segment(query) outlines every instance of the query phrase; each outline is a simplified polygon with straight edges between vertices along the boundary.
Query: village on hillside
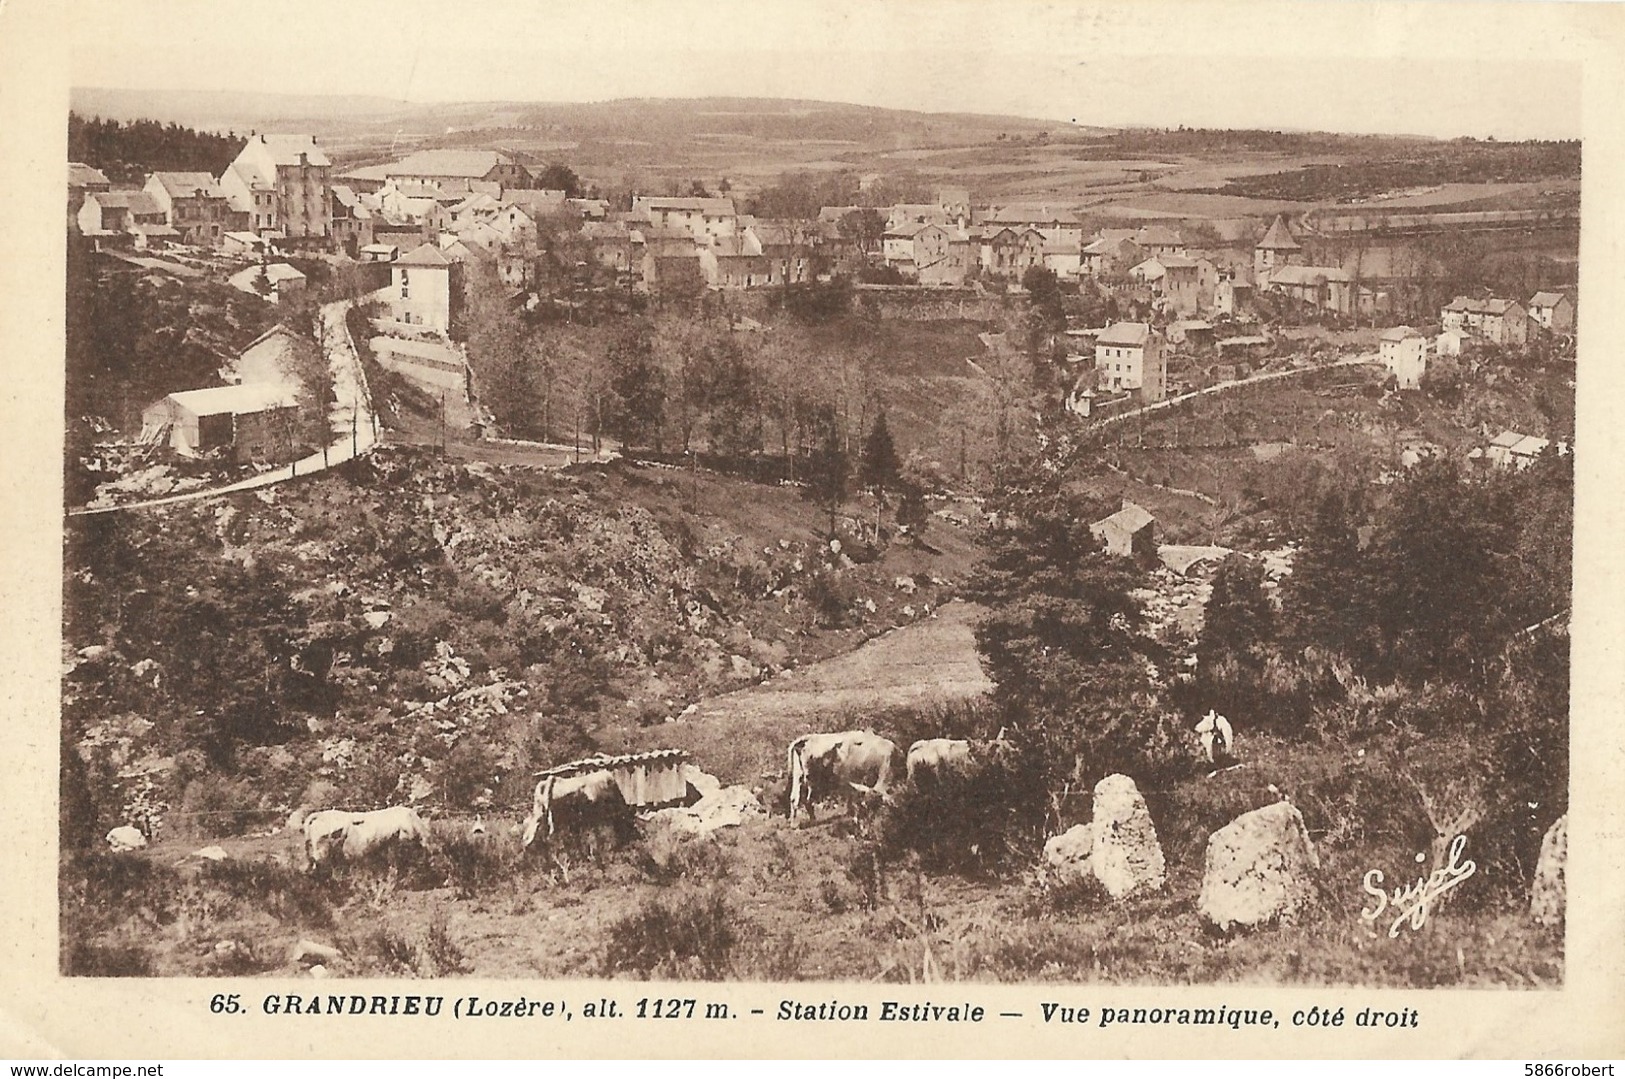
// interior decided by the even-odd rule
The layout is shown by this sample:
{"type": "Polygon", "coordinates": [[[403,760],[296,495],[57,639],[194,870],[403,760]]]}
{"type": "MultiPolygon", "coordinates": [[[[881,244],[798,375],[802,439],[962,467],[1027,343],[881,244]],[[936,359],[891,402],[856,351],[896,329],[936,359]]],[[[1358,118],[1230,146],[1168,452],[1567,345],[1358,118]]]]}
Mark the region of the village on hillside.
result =
{"type": "MultiPolygon", "coordinates": [[[[68,166],[68,337],[63,748],[63,972],[72,975],[622,977],[727,980],[1265,982],[1408,987],[1562,985],[1577,304],[1577,209],[1565,175],[1506,179],[1525,159],[1569,161],[1569,144],[1429,143],[1390,161],[1320,135],[1370,190],[1345,196],[1315,161],[1236,170],[1260,195],[1199,193],[1236,213],[1113,213],[1112,191],[979,192],[974,169],[948,183],[842,171],[842,205],[822,205],[804,172],[747,185],[709,174],[632,184],[468,130],[410,141],[390,156],[305,131],[164,132],[222,157],[219,172],[161,168],[117,122],[74,117],[81,153],[68,166]],[[1395,910],[1368,916],[1360,874],[1379,864],[1394,885],[1460,871],[1460,840],[1483,871],[1401,936],[1395,910]],[[1458,203],[1425,203],[1460,162],[1469,189],[1458,203]],[[1272,193],[1308,176],[1332,193],[1296,201],[1272,193]]],[[[1230,147],[1297,136],[1180,130],[1100,136],[1079,158],[1164,139],[1158,158],[1223,171],[1230,147]]],[[[1145,187],[1151,153],[1125,150],[1112,182],[1145,187]]]]}
{"type": "MultiPolygon", "coordinates": [[[[1088,283],[1104,301],[1106,324],[1065,326],[1067,408],[1087,418],[1098,409],[1154,403],[1201,386],[1236,380],[1290,361],[1292,347],[1275,333],[1282,323],[1377,329],[1378,358],[1400,389],[1417,389],[1433,365],[1474,370],[1490,352],[1536,348],[1572,358],[1576,312],[1573,289],[1542,289],[1527,296],[1459,295],[1436,309],[1419,309],[1415,278],[1430,272],[1421,262],[1374,273],[1311,261],[1323,229],[1403,233],[1421,227],[1511,227],[1551,215],[1528,211],[1400,216],[1384,222],[1310,214],[1295,224],[1276,214],[1252,246],[1191,241],[1170,225],[1087,229],[1077,212],[1050,206],[977,204],[967,188],[941,188],[934,203],[822,207],[814,219],[771,219],[740,212],[734,198],[632,196],[629,209],[540,187],[530,168],[497,149],[422,150],[385,164],[343,169],[311,135],[256,133],[221,174],[154,171],[139,188],[113,185],[88,163],[69,163],[69,228],[98,251],[147,272],[218,275],[234,288],[275,303],[307,289],[307,275],[289,260],[315,259],[354,271],[355,291],[380,305],[373,323],[379,360],[437,391],[460,397],[458,414],[479,421],[463,351],[451,332],[474,289],[500,289],[505,299],[532,304],[570,292],[547,273],[561,251],[602,270],[601,286],[659,300],[846,280],[883,293],[917,291],[954,300],[1023,291],[1031,271],[1042,271],[1061,288],[1088,283]]],[[[144,425],[143,440],[164,439],[183,456],[218,447],[221,436],[196,432],[243,426],[237,457],[273,462],[292,454],[292,440],[262,436],[290,406],[290,388],[221,394],[197,385],[186,399],[152,403],[161,417],[144,425]]],[[[1563,432],[1487,431],[1474,460],[1524,461],[1563,432]]],[[[262,371],[254,342],[237,367],[262,371]]]]}

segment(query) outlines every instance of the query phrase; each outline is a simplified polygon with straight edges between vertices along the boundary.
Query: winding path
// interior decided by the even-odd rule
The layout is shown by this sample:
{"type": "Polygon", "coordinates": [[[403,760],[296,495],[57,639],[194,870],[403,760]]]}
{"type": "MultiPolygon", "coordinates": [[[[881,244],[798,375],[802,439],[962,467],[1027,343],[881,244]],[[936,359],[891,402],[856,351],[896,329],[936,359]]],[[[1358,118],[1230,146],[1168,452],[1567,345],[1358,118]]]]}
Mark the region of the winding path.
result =
{"type": "Polygon", "coordinates": [[[348,328],[346,314],[354,301],[342,300],[323,305],[319,312],[332,375],[335,400],[328,413],[332,442],[322,450],[286,465],[231,484],[185,492],[155,499],[115,505],[82,507],[68,511],[68,516],[81,516],[165,506],[217,497],[241,491],[259,489],[323,471],[370,452],[380,441],[378,426],[361,362],[348,328]]]}

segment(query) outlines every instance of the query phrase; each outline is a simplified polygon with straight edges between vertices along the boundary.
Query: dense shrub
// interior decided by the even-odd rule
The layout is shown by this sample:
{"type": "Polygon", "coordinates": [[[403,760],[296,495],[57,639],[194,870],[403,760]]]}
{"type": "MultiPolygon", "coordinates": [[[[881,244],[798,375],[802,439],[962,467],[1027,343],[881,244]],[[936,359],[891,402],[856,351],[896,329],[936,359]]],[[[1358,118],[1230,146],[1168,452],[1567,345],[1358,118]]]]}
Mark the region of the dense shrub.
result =
{"type": "Polygon", "coordinates": [[[332,925],[334,903],[343,899],[344,891],[333,883],[324,883],[296,868],[269,861],[228,859],[222,861],[206,863],[199,874],[203,885],[216,888],[235,899],[267,911],[280,921],[296,923],[313,928],[326,928],[332,925]]]}
{"type": "Polygon", "coordinates": [[[1029,863],[1043,836],[1036,825],[1044,819],[1047,803],[1034,761],[1017,751],[980,752],[964,771],[945,773],[902,788],[883,816],[880,833],[883,850],[894,861],[907,851],[918,854],[925,869],[980,874],[1010,869],[1029,863]]]}
{"type": "Polygon", "coordinates": [[[681,892],[669,898],[656,898],[643,902],[635,911],[612,924],[607,931],[608,941],[602,963],[605,974],[635,973],[641,976],[718,979],[729,971],[732,952],[740,938],[741,917],[721,890],[681,892]]]}
{"type": "Polygon", "coordinates": [[[152,953],[146,946],[133,942],[106,944],[78,939],[65,947],[61,965],[63,975],[70,977],[150,977],[156,973],[152,953]]]}

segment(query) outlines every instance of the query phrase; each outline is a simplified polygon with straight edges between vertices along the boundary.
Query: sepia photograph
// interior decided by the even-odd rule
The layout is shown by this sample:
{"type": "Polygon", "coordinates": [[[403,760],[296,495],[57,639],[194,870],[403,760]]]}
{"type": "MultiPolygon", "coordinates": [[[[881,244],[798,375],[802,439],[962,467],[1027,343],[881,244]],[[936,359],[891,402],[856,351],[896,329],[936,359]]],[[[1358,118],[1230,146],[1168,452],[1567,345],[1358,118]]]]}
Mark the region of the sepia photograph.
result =
{"type": "MultiPolygon", "coordinates": [[[[1581,298],[1582,66],[1562,58],[1191,50],[1075,48],[1091,9],[1021,4],[985,14],[988,50],[959,3],[640,7],[295,3],[251,29],[235,7],[165,1],[76,13],[59,171],[66,176],[56,972],[64,979],[280,978],[277,1009],[328,1009],[322,978],[1560,990],[1565,987],[1574,531],[1581,298]]],[[[864,1019],[824,988],[771,1001],[779,1019],[864,1019]]],[[[1367,993],[1389,1029],[1416,1017],[1367,993]]]]}

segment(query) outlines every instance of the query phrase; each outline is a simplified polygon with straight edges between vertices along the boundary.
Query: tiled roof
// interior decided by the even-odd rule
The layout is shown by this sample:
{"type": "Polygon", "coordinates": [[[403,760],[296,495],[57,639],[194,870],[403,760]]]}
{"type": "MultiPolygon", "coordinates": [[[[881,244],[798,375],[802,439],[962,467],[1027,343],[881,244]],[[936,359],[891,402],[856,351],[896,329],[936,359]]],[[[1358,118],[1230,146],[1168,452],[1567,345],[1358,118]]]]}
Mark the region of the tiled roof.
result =
{"type": "Polygon", "coordinates": [[[485,150],[432,149],[418,151],[384,168],[388,176],[421,176],[472,179],[483,178],[500,164],[510,163],[510,159],[496,151],[485,150]]]}
{"type": "Polygon", "coordinates": [[[157,180],[167,193],[172,197],[191,197],[200,193],[205,197],[224,198],[224,193],[215,180],[208,172],[154,172],[151,178],[157,180]]]}
{"type": "Polygon", "coordinates": [[[280,134],[271,133],[251,136],[269,150],[272,160],[278,165],[298,165],[303,154],[307,163],[314,166],[326,166],[331,164],[324,151],[317,143],[315,137],[310,135],[280,134]]]}
{"type": "Polygon", "coordinates": [[[70,161],[68,171],[68,183],[70,187],[85,186],[92,184],[106,185],[110,182],[102,171],[86,164],[70,161]]]}
{"type": "Polygon", "coordinates": [[[1133,322],[1121,322],[1113,325],[1098,337],[1097,344],[1138,347],[1145,345],[1149,337],[1149,327],[1147,323],[1133,322]]]}
{"type": "Polygon", "coordinates": [[[1092,528],[1099,529],[1111,524],[1131,533],[1136,532],[1155,522],[1154,516],[1145,508],[1133,503],[1125,503],[1122,509],[1102,520],[1095,522],[1092,528]]]}
{"type": "Polygon", "coordinates": [[[1477,314],[1503,315],[1514,306],[1515,301],[1497,298],[1477,299],[1459,296],[1443,309],[1447,311],[1477,314]]]}
{"type": "Polygon", "coordinates": [[[240,414],[256,413],[276,408],[296,406],[297,402],[291,391],[285,386],[267,383],[248,383],[238,385],[183,391],[169,394],[167,399],[197,415],[240,414]]]}
{"type": "Polygon", "coordinates": [[[697,211],[710,216],[735,216],[735,207],[732,198],[672,197],[640,196],[634,199],[634,212],[641,210],[662,210],[697,211]]]}
{"type": "Polygon", "coordinates": [[[1282,284],[1299,286],[1316,284],[1320,281],[1348,283],[1350,279],[1348,272],[1340,268],[1290,265],[1276,268],[1269,273],[1269,281],[1271,285],[1282,284]]]}
{"type": "Polygon", "coordinates": [[[1143,246],[1155,245],[1168,246],[1183,246],[1183,240],[1179,233],[1165,226],[1157,225],[1141,227],[1133,237],[1135,241],[1143,246]]]}
{"type": "Polygon", "coordinates": [[[1298,250],[1302,247],[1294,238],[1282,215],[1277,215],[1275,219],[1257,246],[1264,249],[1287,250],[1298,250]]]}
{"type": "Polygon", "coordinates": [[[397,260],[397,265],[443,267],[450,265],[449,260],[433,245],[429,243],[424,243],[397,260]]]}

